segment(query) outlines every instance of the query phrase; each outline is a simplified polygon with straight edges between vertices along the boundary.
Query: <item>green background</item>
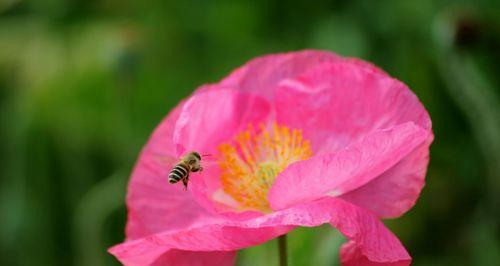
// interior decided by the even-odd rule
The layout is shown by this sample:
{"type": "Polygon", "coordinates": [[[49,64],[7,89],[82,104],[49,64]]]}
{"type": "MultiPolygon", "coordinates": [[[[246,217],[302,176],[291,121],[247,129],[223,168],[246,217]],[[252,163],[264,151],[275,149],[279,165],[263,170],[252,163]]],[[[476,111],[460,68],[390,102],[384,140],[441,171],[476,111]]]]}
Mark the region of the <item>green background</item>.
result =
{"type": "MultiPolygon", "coordinates": [[[[321,48],[371,61],[410,86],[430,112],[436,137],[431,149],[431,158],[426,185],[416,206],[402,217],[385,222],[401,240],[414,259],[414,265],[499,265],[500,257],[500,8],[499,1],[433,1],[429,0],[371,1],[211,1],[49,0],[0,0],[0,265],[117,265],[116,260],[106,252],[106,248],[122,240],[126,214],[124,199],[127,180],[137,155],[153,129],[172,107],[201,84],[217,81],[251,58],[264,54],[309,48],[321,48]]],[[[338,265],[338,248],[343,239],[334,229],[323,226],[318,228],[302,228],[289,234],[290,265],[338,265]]],[[[238,256],[238,265],[277,265],[276,242],[272,242],[245,250],[238,256]]]]}

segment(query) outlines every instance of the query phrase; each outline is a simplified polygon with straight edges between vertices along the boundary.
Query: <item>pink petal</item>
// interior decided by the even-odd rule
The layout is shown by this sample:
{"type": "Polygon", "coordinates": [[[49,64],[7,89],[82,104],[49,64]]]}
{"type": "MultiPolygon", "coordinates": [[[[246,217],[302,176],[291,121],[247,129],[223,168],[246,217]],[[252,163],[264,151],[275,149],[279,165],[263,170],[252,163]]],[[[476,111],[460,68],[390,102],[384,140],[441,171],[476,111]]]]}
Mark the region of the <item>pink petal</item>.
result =
{"type": "Polygon", "coordinates": [[[278,121],[291,127],[304,129],[304,137],[311,140],[316,155],[341,150],[347,146],[352,145],[372,132],[411,121],[426,132],[427,145],[423,145],[407,154],[409,156],[396,169],[392,169],[368,183],[366,189],[359,188],[359,192],[354,192],[345,198],[372,210],[384,217],[398,216],[412,207],[424,184],[425,168],[428,162],[428,148],[432,140],[431,121],[426,111],[415,95],[402,83],[390,77],[379,69],[368,64],[360,64],[361,60],[351,59],[347,61],[322,64],[299,77],[282,81],[276,93],[276,108],[278,121]]]}
{"type": "MultiPolygon", "coordinates": [[[[210,266],[214,265],[221,266],[231,266],[235,264],[236,256],[236,251],[231,251],[227,252],[219,251],[202,252],[196,251],[174,250],[170,250],[164,254],[151,265],[156,266],[164,266],[168,265],[183,266],[210,266]]],[[[136,264],[141,266],[145,264],[143,264],[136,264]]]]}
{"type": "Polygon", "coordinates": [[[276,212],[263,216],[245,221],[226,221],[175,232],[163,232],[148,237],[126,242],[111,248],[110,252],[126,265],[148,265],[157,260],[161,255],[176,249],[194,251],[225,251],[236,250],[260,244],[285,233],[297,226],[318,226],[325,223],[329,223],[338,229],[342,234],[355,243],[358,250],[370,262],[388,263],[402,261],[411,261],[410,257],[397,238],[379,221],[374,214],[341,199],[328,197],[320,200],[299,205],[292,208],[276,212]]]}
{"type": "Polygon", "coordinates": [[[128,188],[127,200],[128,216],[126,231],[127,239],[134,239],[167,230],[173,230],[185,228],[193,224],[199,224],[213,217],[194,201],[190,193],[186,193],[181,186],[170,185],[167,180],[168,173],[171,166],[163,163],[161,158],[166,158],[175,153],[174,144],[172,138],[175,123],[180,113],[183,103],[173,110],[159,125],[144,148],[134,169],[128,188]]]}
{"type": "Polygon", "coordinates": [[[340,197],[353,203],[373,211],[381,217],[388,218],[392,218],[400,216],[412,207],[415,203],[425,182],[424,180],[429,160],[429,148],[434,136],[430,136],[411,153],[393,167],[365,185],[345,194],[340,197]]]}
{"type": "Polygon", "coordinates": [[[337,152],[315,156],[308,160],[294,163],[278,175],[269,193],[269,203],[274,210],[283,209],[298,203],[316,199],[328,195],[336,196],[341,195],[360,187],[389,169],[401,160],[425,140],[429,133],[412,122],[408,122],[385,130],[379,130],[337,152]]]}
{"type": "Polygon", "coordinates": [[[174,134],[174,140],[177,150],[177,155],[181,155],[187,151],[195,150],[204,153],[210,153],[215,154],[215,148],[222,143],[229,140],[239,131],[251,124],[257,124],[266,120],[270,111],[270,104],[264,99],[256,95],[235,90],[227,89],[214,85],[211,89],[207,89],[193,95],[186,103],[183,108],[175,127],[174,134]]]}
{"type": "MultiPolygon", "coordinates": [[[[189,190],[197,202],[207,210],[213,213],[215,213],[227,219],[244,220],[256,217],[263,215],[263,213],[258,211],[241,211],[238,203],[231,198],[227,199],[219,197],[220,193],[223,193],[220,178],[220,169],[218,165],[212,162],[203,162],[204,168],[203,173],[192,173],[190,176],[190,181],[189,190]]],[[[230,197],[227,193],[225,197],[230,197]]]]}
{"type": "Polygon", "coordinates": [[[381,262],[371,261],[363,254],[361,249],[358,247],[354,241],[350,241],[344,244],[343,244],[340,251],[341,263],[344,266],[405,266],[410,265],[411,261],[410,259],[403,259],[398,261],[392,262],[381,262]]]}
{"type": "Polygon", "coordinates": [[[281,81],[276,91],[275,106],[278,123],[284,124],[290,127],[302,129],[306,138],[312,141],[314,153],[329,152],[339,149],[377,129],[389,128],[396,125],[411,121],[423,128],[430,131],[431,123],[428,115],[416,96],[402,83],[392,78],[375,68],[364,65],[360,66],[360,60],[354,60],[331,63],[324,63],[298,77],[281,81]]]}
{"type": "Polygon", "coordinates": [[[267,55],[253,59],[241,67],[235,70],[227,77],[222,80],[220,84],[224,86],[228,86],[236,88],[243,91],[247,91],[268,97],[272,97],[277,84],[283,79],[294,77],[303,73],[312,68],[318,64],[326,62],[334,62],[344,60],[348,60],[328,51],[312,50],[304,50],[302,51],[267,55]]]}
{"type": "Polygon", "coordinates": [[[365,68],[370,71],[385,74],[385,72],[371,63],[355,58],[344,58],[330,51],[318,50],[303,50],[291,52],[266,55],[255,58],[235,70],[227,77],[220,82],[220,85],[227,86],[239,89],[243,91],[248,91],[273,98],[275,87],[281,80],[295,77],[304,73],[320,64],[326,63],[343,62],[349,62],[361,68],[365,68]]]}
{"type": "Polygon", "coordinates": [[[174,133],[174,138],[179,156],[188,151],[194,150],[204,154],[210,154],[214,156],[202,158],[203,173],[191,173],[189,189],[194,199],[204,208],[214,213],[224,214],[225,218],[244,219],[262,214],[258,213],[235,213],[234,208],[214,201],[213,196],[215,192],[221,188],[220,179],[220,170],[215,161],[216,146],[229,141],[240,131],[247,128],[249,124],[265,123],[270,113],[270,106],[267,100],[253,94],[215,85],[201,87],[185,104],[177,121],[174,133]]]}

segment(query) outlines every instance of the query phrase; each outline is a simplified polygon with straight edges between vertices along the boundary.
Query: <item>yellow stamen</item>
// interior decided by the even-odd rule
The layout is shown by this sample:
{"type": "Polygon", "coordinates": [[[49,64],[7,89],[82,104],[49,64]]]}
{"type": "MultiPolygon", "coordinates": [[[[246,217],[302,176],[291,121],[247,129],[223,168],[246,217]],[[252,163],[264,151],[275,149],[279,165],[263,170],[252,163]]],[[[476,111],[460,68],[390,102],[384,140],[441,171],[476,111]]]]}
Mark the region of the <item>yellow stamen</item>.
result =
{"type": "Polygon", "coordinates": [[[271,132],[261,124],[260,131],[255,131],[252,127],[240,133],[235,139],[234,144],[225,143],[219,146],[221,157],[219,164],[222,171],[221,177],[222,187],[225,193],[233,197],[240,205],[244,209],[248,209],[266,211],[270,211],[267,194],[274,181],[275,177],[289,165],[294,162],[307,159],[312,155],[309,141],[303,140],[301,131],[296,129],[292,130],[286,127],[274,124],[271,132]]]}

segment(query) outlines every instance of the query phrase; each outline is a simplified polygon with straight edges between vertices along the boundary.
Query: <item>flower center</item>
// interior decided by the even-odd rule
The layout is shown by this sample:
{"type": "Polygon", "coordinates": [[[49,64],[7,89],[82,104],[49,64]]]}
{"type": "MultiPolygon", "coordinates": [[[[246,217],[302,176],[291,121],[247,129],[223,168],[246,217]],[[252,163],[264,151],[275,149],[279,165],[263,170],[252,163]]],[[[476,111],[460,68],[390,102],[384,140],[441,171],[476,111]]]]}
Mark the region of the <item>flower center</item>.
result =
{"type": "Polygon", "coordinates": [[[250,125],[249,129],[242,132],[236,136],[235,140],[232,144],[226,143],[219,146],[219,150],[222,155],[219,162],[220,167],[222,171],[221,178],[222,186],[223,190],[237,201],[243,209],[248,209],[266,211],[270,211],[267,194],[274,181],[275,177],[289,165],[294,162],[307,159],[312,155],[309,141],[303,139],[301,130],[295,129],[291,130],[287,127],[274,124],[271,130],[266,129],[262,124],[259,130],[254,130],[250,125]]]}

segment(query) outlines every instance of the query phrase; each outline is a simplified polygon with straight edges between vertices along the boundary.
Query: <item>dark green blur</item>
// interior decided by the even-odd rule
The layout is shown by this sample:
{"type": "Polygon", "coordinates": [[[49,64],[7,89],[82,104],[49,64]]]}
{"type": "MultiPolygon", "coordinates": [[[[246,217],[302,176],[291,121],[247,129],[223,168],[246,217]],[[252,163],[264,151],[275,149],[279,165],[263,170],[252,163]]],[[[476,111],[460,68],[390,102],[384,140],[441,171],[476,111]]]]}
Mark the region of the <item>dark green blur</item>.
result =
{"type": "MultiPolygon", "coordinates": [[[[431,150],[431,158],[426,185],[416,206],[401,218],[385,222],[401,240],[414,258],[414,265],[500,265],[500,1],[442,1],[420,0],[376,1],[215,1],[122,1],[0,0],[0,265],[117,265],[116,259],[106,253],[107,247],[122,241],[126,214],[124,199],[127,180],[137,155],[153,129],[172,107],[201,84],[218,81],[230,71],[250,59],[263,54],[308,48],[328,49],[347,56],[356,56],[374,63],[405,83],[417,94],[430,113],[436,138],[431,150]]],[[[302,228],[291,233],[289,238],[290,265],[338,265],[338,249],[343,237],[327,226],[316,228],[302,228]]],[[[240,252],[238,265],[278,265],[276,241],[240,252]]]]}

